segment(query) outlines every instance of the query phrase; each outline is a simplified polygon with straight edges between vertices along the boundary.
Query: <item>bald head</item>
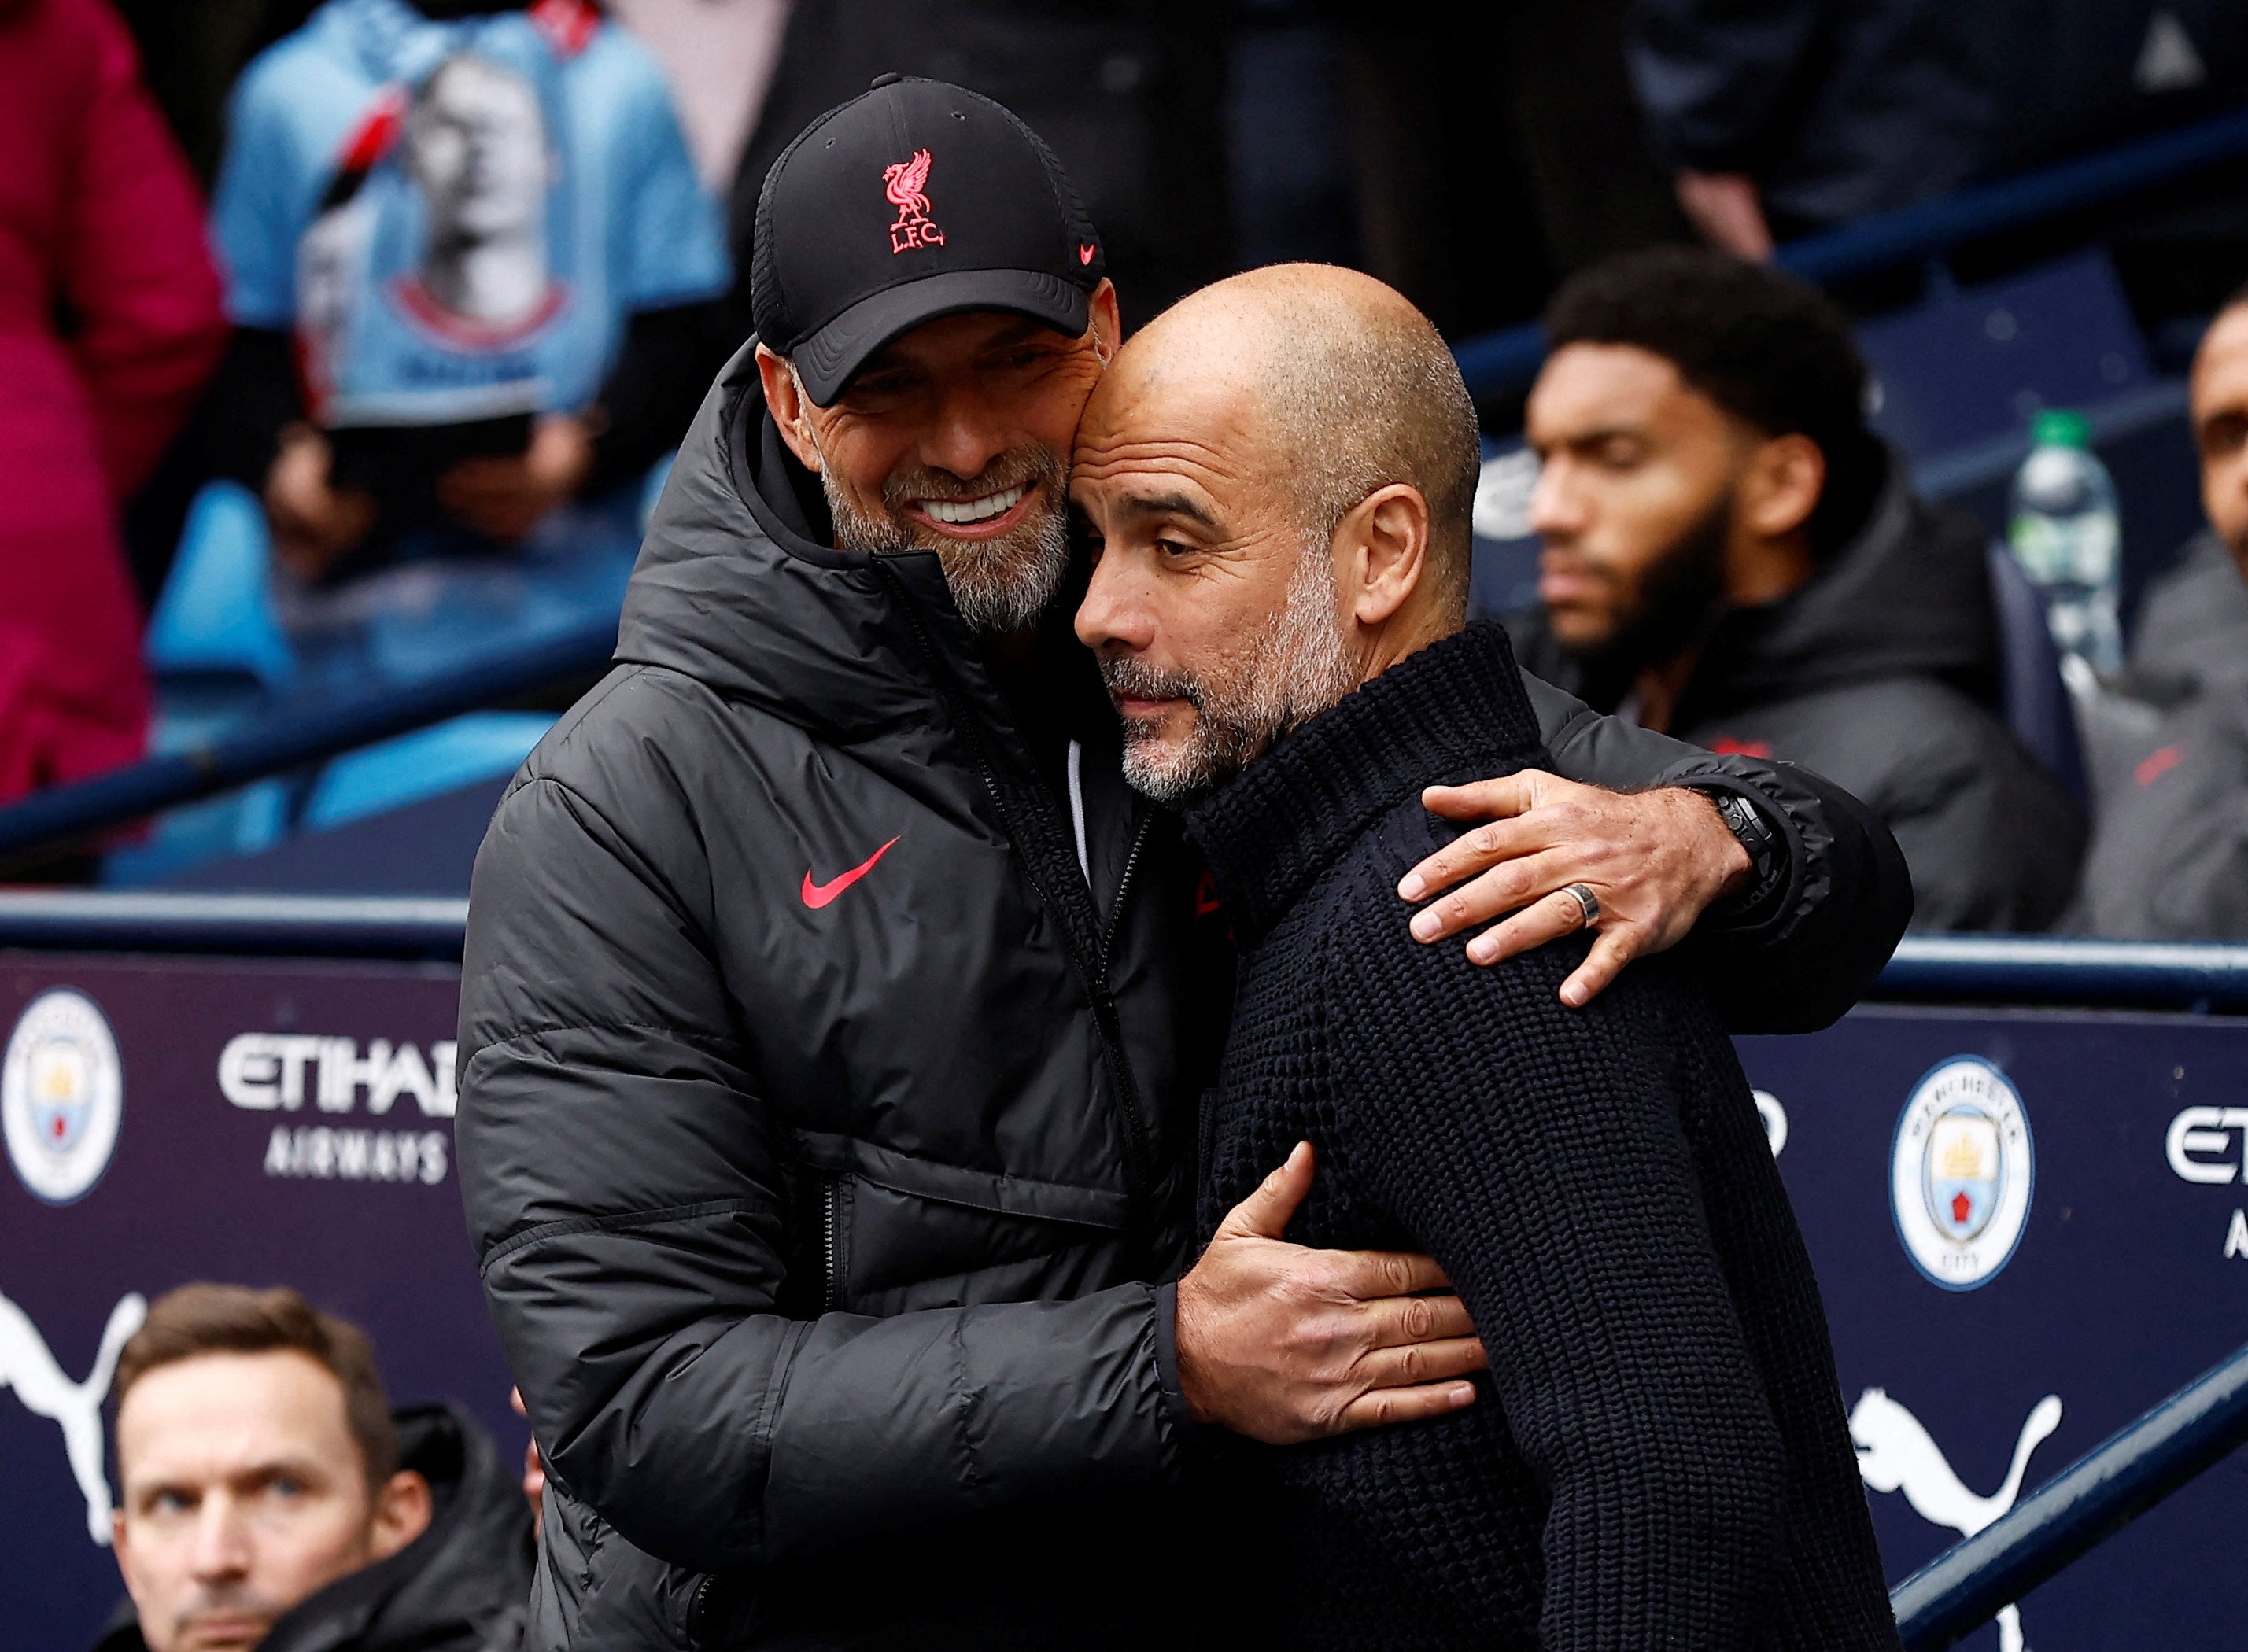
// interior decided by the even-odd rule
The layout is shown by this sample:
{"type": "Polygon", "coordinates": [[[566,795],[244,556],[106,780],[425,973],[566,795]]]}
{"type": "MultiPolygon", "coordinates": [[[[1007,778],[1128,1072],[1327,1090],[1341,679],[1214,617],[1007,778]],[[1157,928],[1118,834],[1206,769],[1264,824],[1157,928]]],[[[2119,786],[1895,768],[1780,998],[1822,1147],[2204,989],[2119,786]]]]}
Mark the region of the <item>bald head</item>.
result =
{"type": "Polygon", "coordinates": [[[1111,374],[1204,387],[1215,400],[1234,400],[1243,455],[1287,495],[1308,535],[1323,545],[1353,507],[1385,484],[1401,483],[1417,490],[1429,508],[1429,596],[1456,620],[1464,617],[1469,583],[1472,506],[1480,471],[1480,435],[1473,405],[1452,354],[1432,324],[1400,293],[1367,274],[1328,265],[1299,264],[1266,267],[1223,280],[1188,296],[1144,328],[1122,351],[1111,374]]]}
{"type": "Polygon", "coordinates": [[[1076,632],[1097,654],[1126,726],[1125,772],[1143,792],[1183,802],[1240,769],[1270,744],[1411,653],[1461,627],[1466,612],[1470,512],[1480,460],[1473,409],[1452,359],[1429,322],[1388,287],[1355,272],[1299,264],[1260,271],[1203,289],[1159,318],[1126,347],[1094,392],[1079,430],[1070,495],[1098,554],[1076,632]]]}

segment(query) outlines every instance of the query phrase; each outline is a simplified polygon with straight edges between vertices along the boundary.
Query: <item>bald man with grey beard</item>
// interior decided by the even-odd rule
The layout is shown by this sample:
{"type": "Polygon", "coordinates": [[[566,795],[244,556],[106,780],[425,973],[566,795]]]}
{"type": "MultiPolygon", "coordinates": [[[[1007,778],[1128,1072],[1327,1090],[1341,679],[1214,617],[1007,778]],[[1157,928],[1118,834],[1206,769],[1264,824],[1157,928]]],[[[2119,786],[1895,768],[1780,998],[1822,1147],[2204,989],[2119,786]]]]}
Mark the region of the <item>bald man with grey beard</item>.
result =
{"type": "MultiPolygon", "coordinates": [[[[1456,943],[1426,946],[1378,922],[1403,873],[1452,835],[1422,806],[1424,782],[1539,767],[1548,758],[1504,632],[1464,622],[1470,514],[1479,454],[1473,408],[1442,339],[1397,293],[1354,271],[1285,266],[1226,281],[1185,301],[1127,345],[1093,396],[1078,435],[1071,492],[1098,552],[1076,632],[1097,654],[1127,731],[1127,775],[1146,792],[1184,804],[1242,956],[1220,1087],[1203,1104],[1198,1210],[1207,1259],[1292,1240],[1425,1251],[1454,1284],[1490,1358],[1462,1408],[1415,1424],[1325,1440],[1254,1415],[1209,1489],[1229,1515],[1223,1567],[1228,1601],[1279,1646],[1363,1649],[1465,1647],[1894,1652],[1897,1643],[1812,1267],[1724,1027],[1687,960],[1643,960],[1582,1011],[1564,1010],[1554,990],[1584,951],[1581,938],[1480,969],[1456,943]]],[[[1224,1394],[1229,1373],[1201,1370],[1182,1345],[1181,1381],[1224,1394]]],[[[1181,1323],[1202,1311],[1192,1274],[1179,1285],[1181,1323]]]]}

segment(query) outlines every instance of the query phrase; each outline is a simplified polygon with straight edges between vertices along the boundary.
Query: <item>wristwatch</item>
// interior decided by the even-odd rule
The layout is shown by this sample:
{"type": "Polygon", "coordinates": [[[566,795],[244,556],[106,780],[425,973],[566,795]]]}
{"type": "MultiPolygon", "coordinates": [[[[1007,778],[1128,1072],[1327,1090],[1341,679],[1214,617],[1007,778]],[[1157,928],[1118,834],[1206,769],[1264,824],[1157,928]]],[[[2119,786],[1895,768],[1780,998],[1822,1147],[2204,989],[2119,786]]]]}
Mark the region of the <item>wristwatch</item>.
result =
{"type": "Polygon", "coordinates": [[[1750,857],[1753,874],[1751,883],[1741,898],[1744,905],[1752,905],[1767,893],[1782,869],[1782,847],[1774,832],[1758,810],[1742,794],[1730,791],[1707,792],[1724,823],[1750,857]]]}

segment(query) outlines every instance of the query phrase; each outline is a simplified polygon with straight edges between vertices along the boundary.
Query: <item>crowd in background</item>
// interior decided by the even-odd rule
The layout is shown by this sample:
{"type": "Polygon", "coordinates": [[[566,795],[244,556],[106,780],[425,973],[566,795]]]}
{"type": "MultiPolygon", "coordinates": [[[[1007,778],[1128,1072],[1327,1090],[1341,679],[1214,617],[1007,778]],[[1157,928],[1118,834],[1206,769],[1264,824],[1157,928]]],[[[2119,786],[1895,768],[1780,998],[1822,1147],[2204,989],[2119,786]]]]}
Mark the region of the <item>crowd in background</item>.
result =
{"type": "Polygon", "coordinates": [[[787,137],[886,69],[934,74],[998,97],[1054,145],[1101,228],[1128,327],[1228,270],[1294,257],[1355,264],[1399,287],[1454,338],[1543,313],[1555,351],[1527,401],[1483,409],[1494,432],[1520,418],[1545,467],[1532,511],[1546,552],[1539,608],[1509,619],[1531,663],[1592,702],[1700,743],[1803,762],[1865,797],[1906,848],[1923,928],[2248,936],[2248,310],[2225,306],[2248,268],[2248,183],[2236,168],[1973,250],[1970,269],[2019,265],[2088,236],[2108,247],[2155,353],[2190,370],[2210,529],[2145,595],[2128,663],[2079,709],[2094,771],[2075,787],[2008,726],[2003,630],[1983,525],[1914,496],[1903,459],[1873,435],[1850,318],[1912,299],[1916,271],[1820,295],[1759,268],[1776,243],[2237,103],[2248,89],[2248,14],[2217,0],[1891,0],[1853,8],[1660,0],[1395,13],[1310,0],[1062,6],[1021,0],[0,0],[0,801],[128,761],[144,748],[152,708],[139,644],[199,488],[230,479],[264,507],[275,608],[315,680],[362,680],[370,614],[469,612],[503,573],[622,591],[648,490],[720,364],[744,336],[757,188],[787,137]]]}

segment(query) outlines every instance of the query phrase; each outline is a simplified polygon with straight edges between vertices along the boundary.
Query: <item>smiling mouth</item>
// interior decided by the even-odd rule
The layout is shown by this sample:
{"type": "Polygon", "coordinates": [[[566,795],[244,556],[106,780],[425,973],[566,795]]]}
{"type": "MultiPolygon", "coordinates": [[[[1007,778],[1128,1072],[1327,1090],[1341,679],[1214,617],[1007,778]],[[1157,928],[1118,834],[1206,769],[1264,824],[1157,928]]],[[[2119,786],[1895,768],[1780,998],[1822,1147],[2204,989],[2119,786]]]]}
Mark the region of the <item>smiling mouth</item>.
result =
{"type": "Polygon", "coordinates": [[[1028,483],[1020,483],[993,493],[968,500],[924,499],[915,501],[914,507],[936,523],[956,526],[973,526],[989,523],[1006,515],[1022,500],[1029,490],[1028,483]]]}

